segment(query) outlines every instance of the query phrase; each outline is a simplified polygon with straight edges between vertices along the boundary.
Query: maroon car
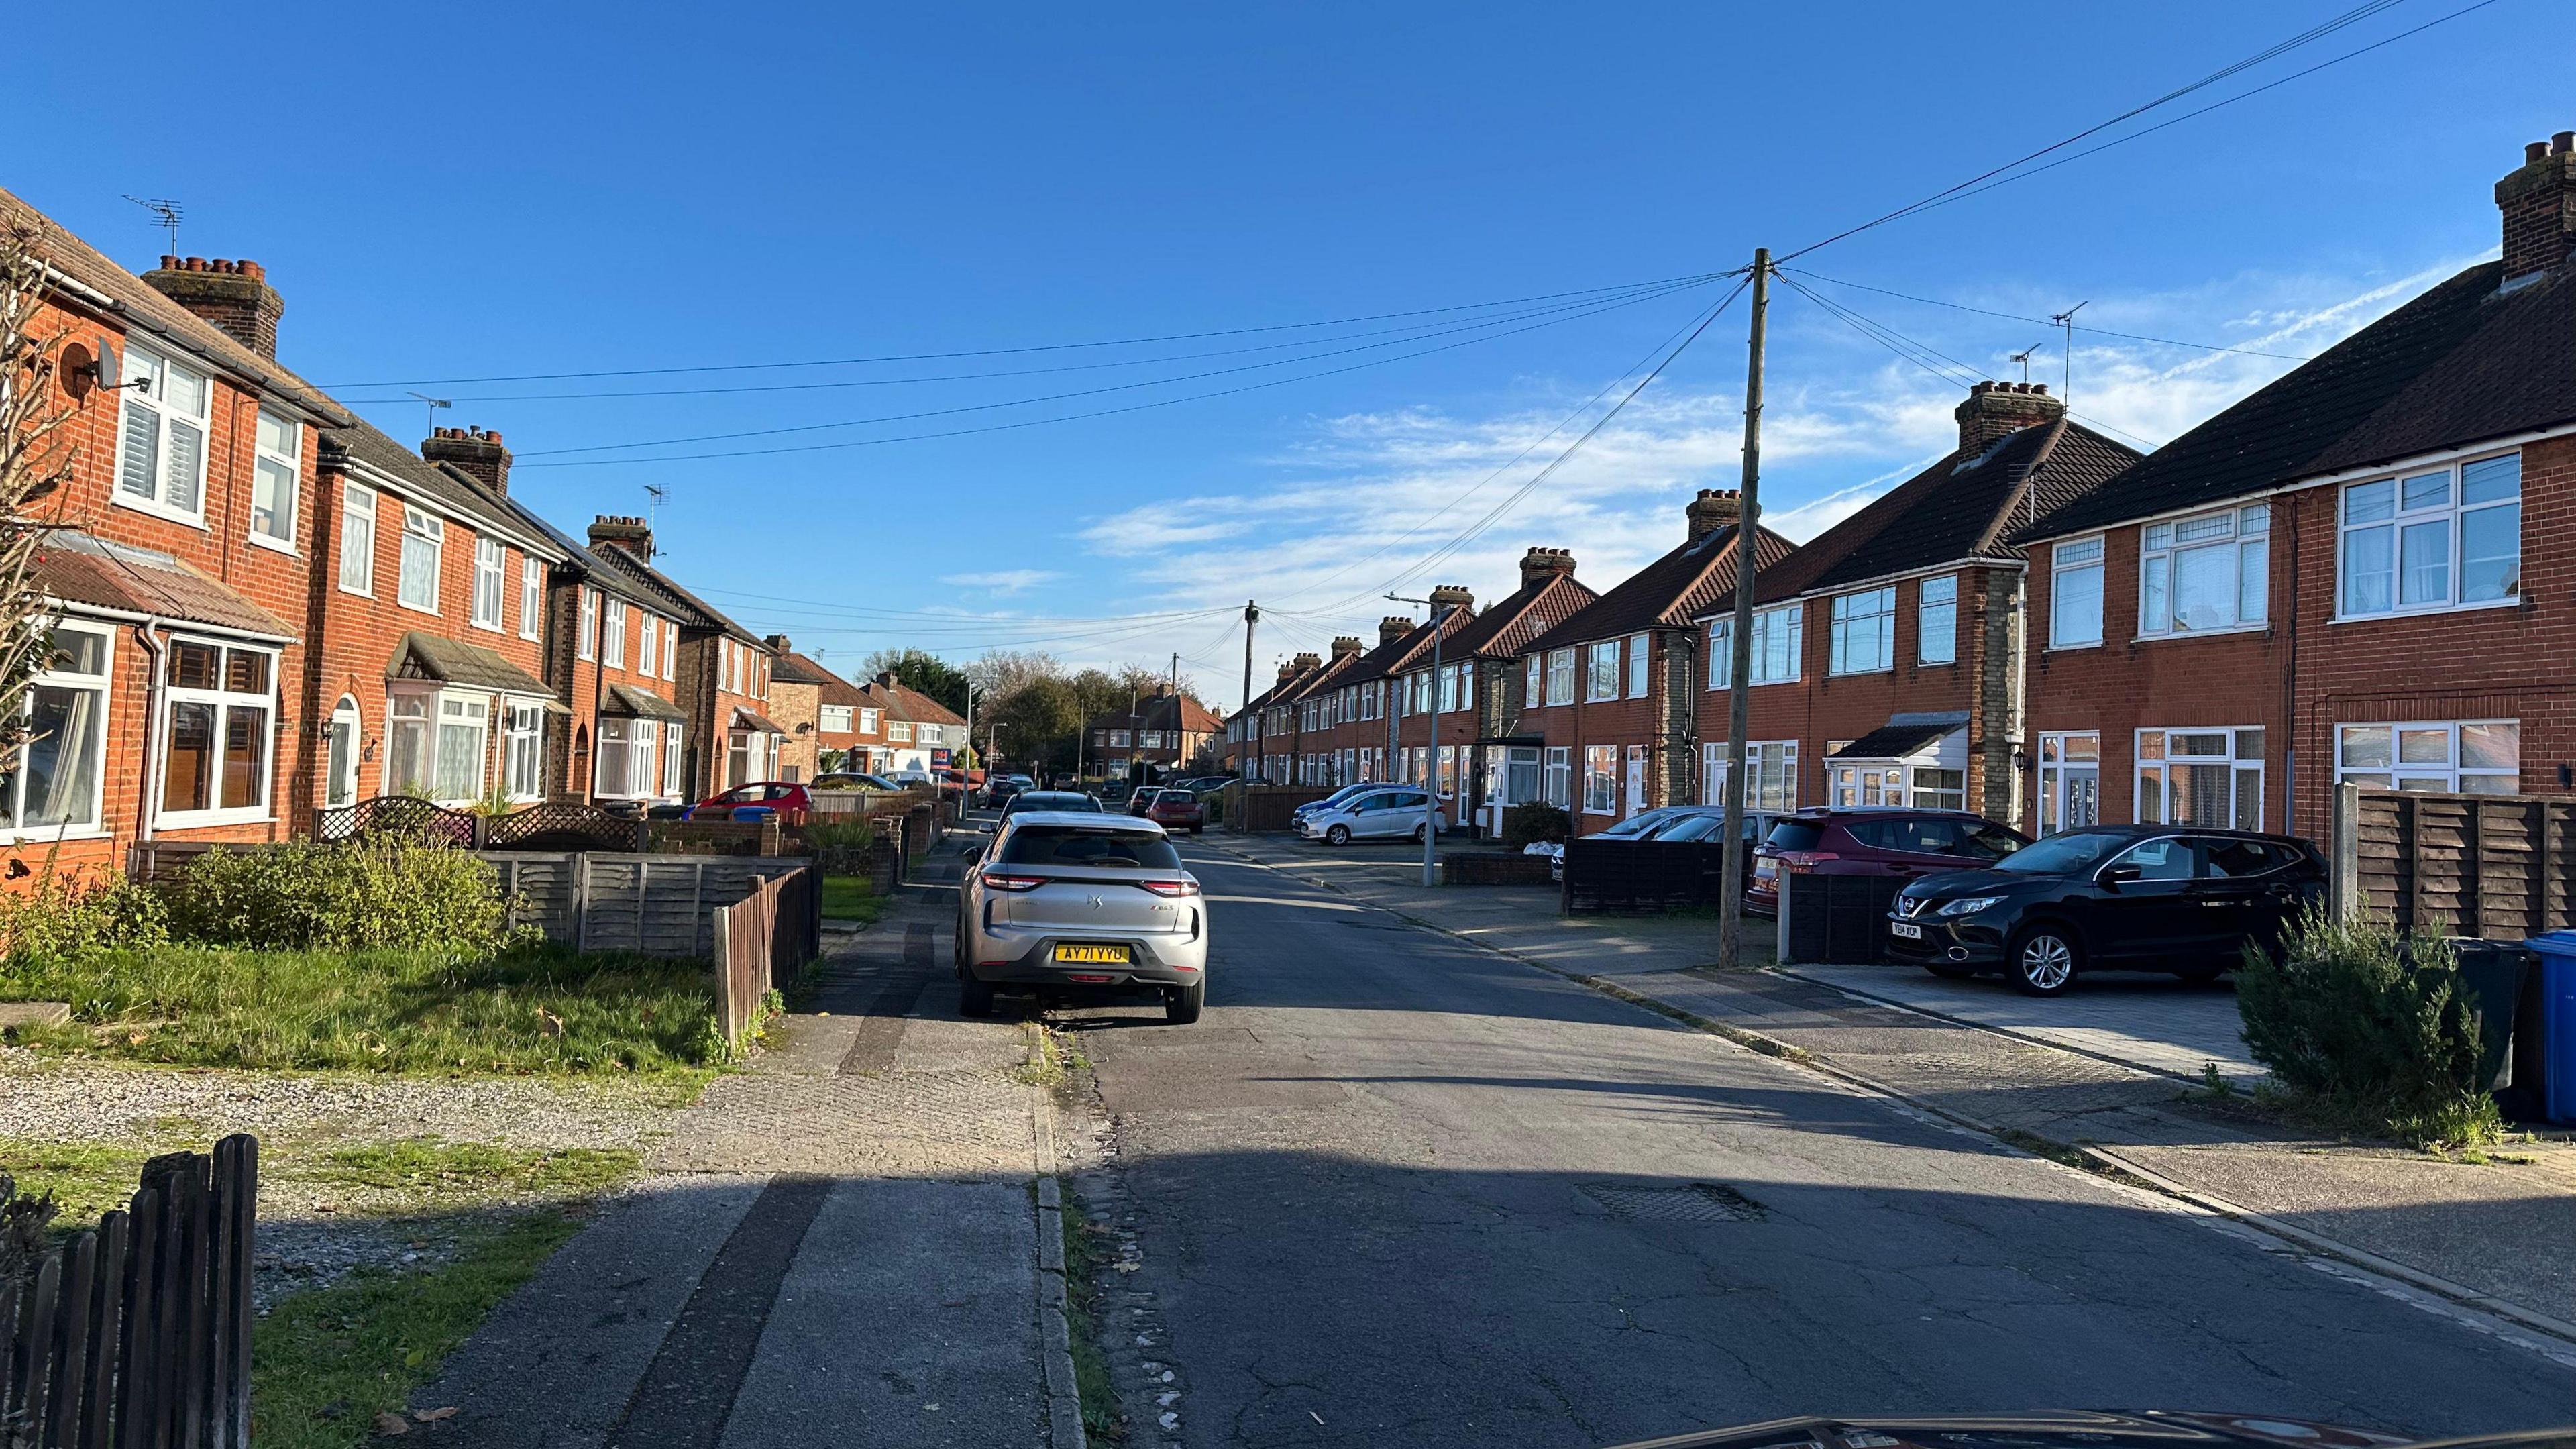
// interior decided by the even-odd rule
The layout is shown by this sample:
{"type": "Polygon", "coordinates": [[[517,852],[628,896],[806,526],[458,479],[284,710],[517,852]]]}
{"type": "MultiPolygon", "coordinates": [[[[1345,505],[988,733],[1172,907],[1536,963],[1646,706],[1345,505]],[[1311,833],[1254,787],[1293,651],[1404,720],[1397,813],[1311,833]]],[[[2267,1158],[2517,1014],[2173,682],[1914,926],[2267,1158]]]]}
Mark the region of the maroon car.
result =
{"type": "Polygon", "coordinates": [[[1152,796],[1140,813],[1168,831],[1186,830],[1193,835],[1201,833],[1205,823],[1205,805],[1193,792],[1185,789],[1165,789],[1139,792],[1152,796]]]}
{"type": "Polygon", "coordinates": [[[2030,843],[2018,832],[1965,812],[1894,807],[1810,808],[1780,819],[1756,853],[1753,877],[1745,895],[1748,909],[1776,914],[1781,873],[1905,877],[1981,867],[2030,843]]]}

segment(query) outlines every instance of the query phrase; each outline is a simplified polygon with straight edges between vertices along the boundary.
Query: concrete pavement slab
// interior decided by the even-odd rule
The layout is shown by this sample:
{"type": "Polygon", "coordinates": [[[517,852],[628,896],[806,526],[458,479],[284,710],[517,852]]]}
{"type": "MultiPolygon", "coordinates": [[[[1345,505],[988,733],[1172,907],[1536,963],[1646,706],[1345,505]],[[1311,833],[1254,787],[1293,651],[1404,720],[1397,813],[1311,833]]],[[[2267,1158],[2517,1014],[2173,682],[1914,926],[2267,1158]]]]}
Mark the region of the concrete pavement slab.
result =
{"type": "Polygon", "coordinates": [[[1779,969],[1790,975],[2184,1079],[2199,1081],[2207,1063],[2216,1063],[2222,1076],[2247,1087],[2269,1075],[2246,1048],[2231,983],[2187,983],[2168,976],[2126,973],[2085,977],[2069,994],[2044,998],[2021,995],[2000,979],[1945,980],[1915,966],[1793,964],[1779,969]]]}

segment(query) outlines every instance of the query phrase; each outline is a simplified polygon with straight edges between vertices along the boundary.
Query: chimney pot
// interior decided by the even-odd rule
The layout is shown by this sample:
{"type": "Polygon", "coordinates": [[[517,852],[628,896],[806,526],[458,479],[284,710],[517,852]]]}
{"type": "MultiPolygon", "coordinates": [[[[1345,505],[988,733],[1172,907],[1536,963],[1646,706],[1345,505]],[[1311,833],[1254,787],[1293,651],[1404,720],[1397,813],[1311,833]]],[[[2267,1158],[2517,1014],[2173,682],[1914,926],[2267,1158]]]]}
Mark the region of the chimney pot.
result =
{"type": "Polygon", "coordinates": [[[2546,142],[2527,143],[2525,163],[2495,184],[2495,199],[2499,209],[2502,237],[2502,278],[2509,281],[2554,268],[2576,250],[2576,132],[2559,131],[2546,142]]]}
{"type": "Polygon", "coordinates": [[[2561,131],[2553,134],[2551,141],[2551,154],[2566,154],[2576,149],[2576,131],[2561,131]]]}
{"type": "Polygon", "coordinates": [[[162,254],[160,258],[160,270],[171,270],[176,269],[180,266],[181,258],[173,254],[162,254]]]}
{"type": "Polygon", "coordinates": [[[143,280],[185,309],[264,358],[275,359],[277,327],[283,311],[283,299],[265,282],[263,269],[255,262],[162,254],[160,269],[146,274],[143,280]]]}
{"type": "Polygon", "coordinates": [[[1968,398],[1953,412],[1960,429],[1958,450],[1974,457],[2000,439],[2023,428],[2056,420],[2065,413],[2062,401],[2048,395],[2044,384],[2019,384],[2004,382],[1980,382],[1971,387],[1968,398]]]}
{"type": "Polygon", "coordinates": [[[1687,538],[1696,540],[1721,529],[1737,525],[1741,519],[1741,499],[1738,490],[1701,489],[1686,510],[1687,538]]]}
{"type": "Polygon", "coordinates": [[[486,433],[477,427],[433,427],[431,437],[421,445],[422,458],[431,462],[453,464],[496,492],[506,495],[512,458],[497,433],[486,433]]]}
{"type": "Polygon", "coordinates": [[[2545,141],[2534,141],[2526,144],[2526,165],[2537,164],[2545,160],[2549,152],[2549,143],[2545,141]]]}

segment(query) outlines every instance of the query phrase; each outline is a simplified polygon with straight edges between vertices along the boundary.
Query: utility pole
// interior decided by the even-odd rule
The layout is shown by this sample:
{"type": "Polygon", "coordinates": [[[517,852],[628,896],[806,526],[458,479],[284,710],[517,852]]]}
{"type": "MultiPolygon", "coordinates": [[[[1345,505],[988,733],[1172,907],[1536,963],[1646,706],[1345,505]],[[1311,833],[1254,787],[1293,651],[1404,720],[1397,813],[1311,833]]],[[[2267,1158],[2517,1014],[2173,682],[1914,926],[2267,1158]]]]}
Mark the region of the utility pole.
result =
{"type": "MultiPolygon", "coordinates": [[[[1441,709],[1440,686],[1441,652],[1445,620],[1454,606],[1401,597],[1390,593],[1385,596],[1392,601],[1421,604],[1432,609],[1433,650],[1429,678],[1430,705],[1428,747],[1426,752],[1425,815],[1421,829],[1423,846],[1422,883],[1426,889],[1436,885],[1436,842],[1440,829],[1438,775],[1440,748],[1438,733],[1441,709]]],[[[1396,736],[1400,749],[1400,731],[1396,736]]]]}
{"type": "Polygon", "coordinates": [[[1255,778],[1254,731],[1259,721],[1249,716],[1249,706],[1252,696],[1255,630],[1260,614],[1255,601],[1247,600],[1243,616],[1246,626],[1242,695],[1237,714],[1245,720],[1238,731],[1239,743],[1243,744],[1240,778],[1248,781],[1255,778]]]}
{"type": "Polygon", "coordinates": [[[1756,248],[1751,277],[1752,294],[1738,531],[1735,545],[1736,585],[1730,644],[1728,773],[1723,820],[1723,872],[1718,967],[1730,970],[1737,965],[1741,946],[1745,842],[1742,837],[1746,799],[1752,630],[1759,531],[1758,482],[1768,278],[1771,266],[1768,248],[1756,248]]]}

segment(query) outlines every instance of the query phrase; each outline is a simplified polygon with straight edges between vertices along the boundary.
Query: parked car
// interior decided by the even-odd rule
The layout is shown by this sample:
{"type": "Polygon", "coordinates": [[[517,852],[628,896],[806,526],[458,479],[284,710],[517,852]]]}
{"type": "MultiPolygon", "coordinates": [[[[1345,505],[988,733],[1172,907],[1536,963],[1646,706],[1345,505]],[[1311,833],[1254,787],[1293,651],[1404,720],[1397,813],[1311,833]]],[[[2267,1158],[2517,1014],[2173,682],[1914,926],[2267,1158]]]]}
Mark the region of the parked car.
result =
{"type": "Polygon", "coordinates": [[[1296,821],[1297,834],[1306,839],[1319,839],[1333,845],[1344,845],[1355,839],[1422,838],[1427,797],[1422,788],[1378,785],[1364,788],[1336,806],[1306,814],[1296,821]]]}
{"type": "Polygon", "coordinates": [[[959,886],[955,965],[963,1015],[982,1016],[992,1012],[997,986],[1053,994],[1104,994],[1141,988],[1160,993],[1169,1023],[1196,1022],[1205,1002],[1209,921],[1198,881],[1186,871],[1161,826],[1102,814],[1022,809],[1004,819],[988,849],[968,848],[969,866],[959,886]]]}
{"type": "Polygon", "coordinates": [[[721,821],[735,818],[735,810],[748,807],[766,808],[776,812],[782,824],[801,825],[812,807],[808,786],[795,782],[769,781],[746,783],[702,800],[692,807],[688,818],[694,821],[721,821]]]}
{"type": "Polygon", "coordinates": [[[1203,832],[1206,816],[1206,808],[1197,795],[1188,789],[1166,787],[1153,791],[1143,815],[1169,831],[1185,829],[1194,836],[1203,832]]]}
{"type": "Polygon", "coordinates": [[[2027,836],[1969,813],[1901,807],[1831,807],[1805,809],[1780,819],[1756,853],[1755,872],[1746,894],[1746,908],[1766,914],[1777,913],[1780,874],[1916,876],[1989,864],[2030,843],[2027,836]]]}
{"type": "MultiPolygon", "coordinates": [[[[1621,820],[1585,838],[1636,838],[1679,817],[1691,807],[1667,806],[1653,808],[1621,820]]],[[[1551,856],[1551,879],[1562,880],[1563,841],[1543,842],[1545,849],[1540,852],[1551,856]]]]}
{"type": "Polygon", "coordinates": [[[1035,789],[1038,783],[1027,774],[1010,774],[988,777],[984,789],[985,802],[989,805],[999,805],[1021,791],[1035,789]]]}
{"type": "Polygon", "coordinates": [[[2316,847],[2297,837],[2155,825],[2086,828],[2049,837],[1980,868],[1927,875],[1902,889],[1888,918],[1890,954],[1951,978],[2000,970],[2017,988],[2035,995],[2061,994],[2087,968],[2166,971],[2188,980],[2211,981],[2240,962],[2246,944],[2275,948],[2287,923],[2326,894],[2329,873],[2316,847]]]}
{"type": "Polygon", "coordinates": [[[1336,808],[1361,795],[1371,791],[1389,788],[1384,782],[1368,782],[1343,786],[1322,799],[1301,803],[1291,810],[1292,827],[1309,815],[1322,810],[1336,808]]]}
{"type": "Polygon", "coordinates": [[[1034,811],[1093,813],[1107,813],[1101,801],[1088,793],[1058,790],[1023,790],[1012,795],[1002,806],[1001,822],[1006,822],[1015,814],[1034,811]]]}
{"type": "Polygon", "coordinates": [[[899,791],[902,787],[882,776],[865,772],[838,771],[819,774],[810,783],[812,790],[859,790],[881,792],[899,791]]]}
{"type": "MultiPolygon", "coordinates": [[[[1648,811],[1619,823],[1624,826],[1646,821],[1643,830],[1621,830],[1615,826],[1586,839],[1614,839],[1635,841],[1718,842],[1722,839],[1725,812],[1723,806],[1675,806],[1648,811]]],[[[1755,851],[1782,817],[1781,813],[1749,810],[1744,813],[1745,875],[1748,891],[1754,868],[1755,851]]],[[[1563,880],[1563,853],[1561,843],[1551,854],[1551,880],[1563,880]]]]}
{"type": "Polygon", "coordinates": [[[913,789],[932,789],[936,782],[929,772],[921,770],[898,770],[889,772],[884,776],[900,788],[913,789]]]}
{"type": "Polygon", "coordinates": [[[1160,787],[1141,786],[1133,789],[1122,802],[1124,813],[1141,818],[1145,816],[1148,809],[1160,793],[1160,787]]]}

